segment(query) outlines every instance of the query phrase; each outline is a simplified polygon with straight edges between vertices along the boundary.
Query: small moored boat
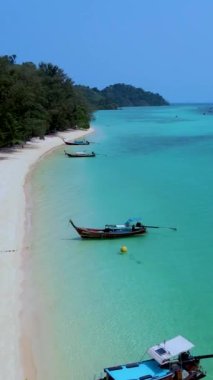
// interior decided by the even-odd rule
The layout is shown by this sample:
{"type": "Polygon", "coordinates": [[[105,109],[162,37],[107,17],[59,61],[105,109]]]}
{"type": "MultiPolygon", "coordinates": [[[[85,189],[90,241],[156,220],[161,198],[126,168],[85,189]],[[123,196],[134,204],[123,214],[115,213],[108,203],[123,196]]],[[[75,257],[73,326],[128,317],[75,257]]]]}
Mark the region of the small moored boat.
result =
{"type": "Polygon", "coordinates": [[[213,354],[196,356],[192,356],[189,351],[195,346],[182,336],[178,336],[170,340],[165,341],[150,348],[147,352],[151,359],[107,368],[104,369],[105,377],[99,380],[168,380],[197,380],[205,377],[206,373],[199,364],[201,359],[213,358],[213,354]]]}
{"type": "Polygon", "coordinates": [[[64,152],[66,156],[74,158],[75,157],[79,157],[77,158],[84,157],[94,157],[96,156],[95,152],[83,152],[83,151],[81,152],[69,153],[65,151],[64,152]]]}
{"type": "Polygon", "coordinates": [[[115,224],[117,225],[108,224],[103,228],[90,228],[78,227],[74,224],[72,220],[70,220],[71,225],[72,225],[77,232],[82,238],[97,239],[105,239],[120,238],[127,237],[144,234],[146,233],[146,227],[141,223],[140,218],[130,218],[132,219],[128,219],[126,223],[122,224],[115,224]]]}
{"type": "Polygon", "coordinates": [[[89,145],[90,143],[89,141],[85,140],[72,140],[74,141],[63,139],[64,143],[67,145],[89,145]]]}

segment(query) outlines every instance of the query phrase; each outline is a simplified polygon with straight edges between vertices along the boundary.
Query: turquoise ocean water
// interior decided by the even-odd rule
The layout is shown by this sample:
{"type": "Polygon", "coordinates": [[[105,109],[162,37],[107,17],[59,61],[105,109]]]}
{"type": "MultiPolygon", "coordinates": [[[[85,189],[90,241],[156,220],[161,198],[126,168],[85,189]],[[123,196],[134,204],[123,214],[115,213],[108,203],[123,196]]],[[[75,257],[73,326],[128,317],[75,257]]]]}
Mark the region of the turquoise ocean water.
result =
{"type": "MultiPolygon", "coordinates": [[[[93,122],[95,133],[89,138],[96,143],[84,148],[98,152],[97,158],[85,159],[69,159],[63,154],[64,146],[53,152],[39,163],[33,173],[32,182],[33,209],[31,254],[26,260],[28,274],[26,296],[36,338],[32,342],[39,380],[93,380],[98,378],[104,367],[142,359],[147,348],[154,344],[181,334],[195,343],[194,354],[213,353],[213,229],[213,116],[206,111],[207,105],[175,105],[167,107],[126,108],[115,111],[100,111],[95,114],[96,118],[93,122]],[[146,225],[177,227],[177,232],[167,229],[149,229],[146,236],[108,241],[82,241],[68,223],[70,217],[79,226],[98,227],[110,223],[122,223],[132,216],[141,216],[146,225]],[[123,255],[119,253],[121,245],[127,245],[128,253],[123,255]]],[[[213,361],[205,360],[202,365],[208,370],[209,378],[213,375],[213,361]]],[[[75,149],[65,147],[70,151],[75,149]]]]}

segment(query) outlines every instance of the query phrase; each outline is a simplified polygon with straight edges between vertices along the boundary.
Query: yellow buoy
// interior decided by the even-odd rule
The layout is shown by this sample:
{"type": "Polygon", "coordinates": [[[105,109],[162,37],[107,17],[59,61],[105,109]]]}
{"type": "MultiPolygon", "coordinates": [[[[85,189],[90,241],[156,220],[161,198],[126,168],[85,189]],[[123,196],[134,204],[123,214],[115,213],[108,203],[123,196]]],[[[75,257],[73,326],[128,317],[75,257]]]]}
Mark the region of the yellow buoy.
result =
{"type": "Polygon", "coordinates": [[[128,251],[126,246],[123,246],[120,248],[120,252],[123,253],[127,253],[127,251],[128,251]]]}

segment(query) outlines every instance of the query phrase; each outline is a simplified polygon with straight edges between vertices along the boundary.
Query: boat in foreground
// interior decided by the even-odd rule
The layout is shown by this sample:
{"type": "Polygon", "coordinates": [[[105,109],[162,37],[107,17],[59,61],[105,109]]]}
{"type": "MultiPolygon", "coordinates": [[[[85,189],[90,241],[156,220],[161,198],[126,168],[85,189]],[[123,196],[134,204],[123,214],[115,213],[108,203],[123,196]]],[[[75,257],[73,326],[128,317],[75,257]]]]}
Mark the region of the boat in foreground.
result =
{"type": "Polygon", "coordinates": [[[83,152],[83,151],[81,152],[69,153],[65,151],[64,150],[65,155],[69,157],[74,158],[79,157],[77,158],[84,157],[94,157],[96,156],[95,152],[83,152]]]}
{"type": "Polygon", "coordinates": [[[159,380],[163,379],[168,380],[197,380],[206,376],[206,373],[200,365],[200,359],[213,358],[213,354],[197,356],[192,356],[189,351],[195,346],[181,335],[176,337],[154,346],[149,349],[148,353],[151,359],[107,368],[104,369],[105,375],[101,380],[159,380]]]}
{"type": "Polygon", "coordinates": [[[74,141],[63,139],[64,143],[67,145],[89,145],[90,143],[89,141],[85,140],[72,140],[74,141]]]}
{"type": "Polygon", "coordinates": [[[141,222],[139,218],[132,218],[127,220],[126,224],[116,225],[108,224],[103,228],[98,229],[94,228],[90,228],[78,227],[74,224],[72,220],[70,220],[71,225],[72,225],[77,232],[82,238],[97,239],[105,239],[120,238],[127,237],[144,234],[146,233],[146,228],[141,222]]]}

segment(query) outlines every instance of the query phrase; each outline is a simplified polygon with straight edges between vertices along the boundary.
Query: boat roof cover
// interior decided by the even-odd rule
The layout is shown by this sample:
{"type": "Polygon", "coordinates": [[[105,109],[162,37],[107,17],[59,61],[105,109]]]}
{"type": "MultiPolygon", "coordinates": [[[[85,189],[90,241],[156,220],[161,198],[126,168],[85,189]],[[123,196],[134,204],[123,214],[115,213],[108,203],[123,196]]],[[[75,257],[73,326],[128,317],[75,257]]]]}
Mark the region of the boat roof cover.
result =
{"type": "Polygon", "coordinates": [[[162,364],[168,362],[174,357],[184,352],[188,351],[195,346],[189,341],[183,337],[179,335],[172,339],[165,341],[164,342],[159,344],[152,347],[148,350],[148,354],[160,364],[162,364]]]}

